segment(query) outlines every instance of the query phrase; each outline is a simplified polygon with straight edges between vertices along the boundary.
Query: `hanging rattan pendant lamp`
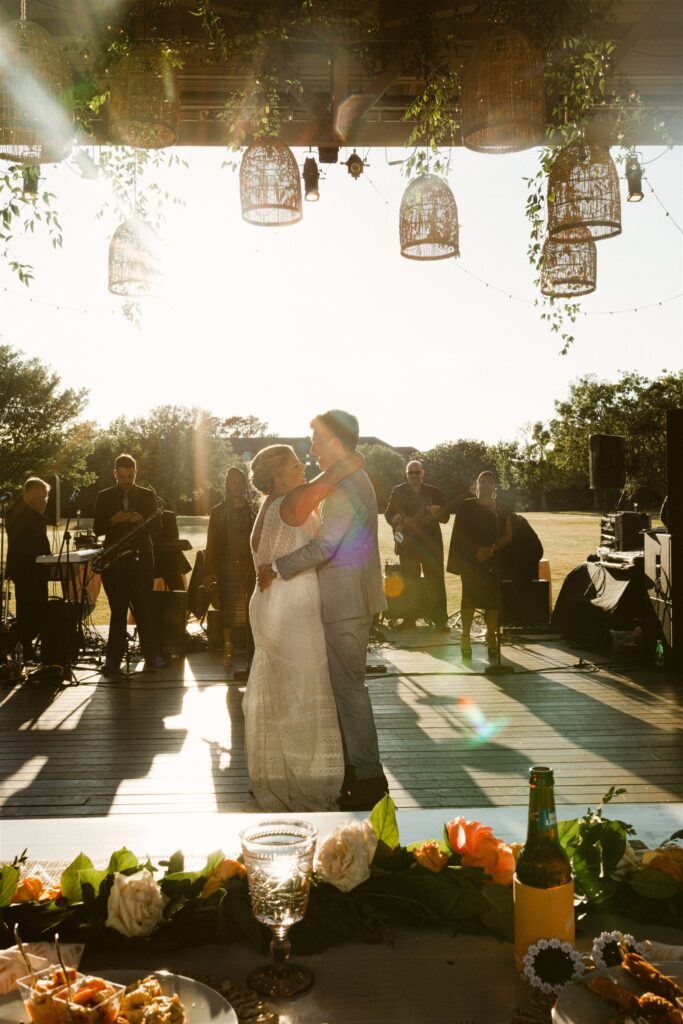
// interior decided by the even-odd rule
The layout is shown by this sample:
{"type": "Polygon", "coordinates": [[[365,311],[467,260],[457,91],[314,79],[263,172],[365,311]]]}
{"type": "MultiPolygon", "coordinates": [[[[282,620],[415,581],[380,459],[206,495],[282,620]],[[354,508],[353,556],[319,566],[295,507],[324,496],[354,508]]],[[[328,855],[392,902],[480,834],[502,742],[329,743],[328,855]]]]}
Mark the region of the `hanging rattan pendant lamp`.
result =
{"type": "Polygon", "coordinates": [[[109,122],[110,135],[113,142],[137,148],[154,149],[169,147],[178,140],[178,95],[174,69],[161,43],[147,42],[135,46],[113,66],[110,77],[109,122]]]}
{"type": "Polygon", "coordinates": [[[264,138],[248,146],[243,155],[240,167],[240,195],[243,220],[251,224],[262,226],[285,226],[299,222],[303,216],[300,172],[294,155],[284,143],[274,138],[264,138]]]}
{"type": "Polygon", "coordinates": [[[26,19],[26,0],[22,0],[20,20],[3,25],[0,29],[0,159],[17,163],[36,164],[62,161],[70,154],[72,145],[73,121],[66,102],[71,82],[70,72],[59,48],[44,28],[26,19]]]}
{"type": "Polygon", "coordinates": [[[133,298],[139,298],[153,293],[157,288],[161,279],[161,245],[158,235],[148,223],[138,218],[133,218],[122,223],[116,230],[111,240],[109,250],[109,291],[115,294],[133,298]]]}
{"type": "Polygon", "coordinates": [[[572,240],[576,235],[577,230],[586,229],[595,241],[615,236],[621,232],[621,212],[619,183],[617,171],[608,149],[598,144],[581,141],[571,143],[560,150],[554,159],[549,174],[547,187],[548,201],[548,235],[557,239],[572,240]]]}
{"type": "Polygon", "coordinates": [[[542,140],[545,126],[545,92],[541,57],[537,49],[521,32],[505,27],[494,29],[480,40],[464,70],[462,85],[462,133],[465,146],[481,153],[505,153],[523,150],[538,144],[542,140]]]}
{"type": "Polygon", "coordinates": [[[592,293],[596,288],[597,260],[597,250],[589,232],[585,228],[576,232],[576,238],[570,242],[547,237],[543,247],[540,268],[540,287],[542,294],[559,298],[571,298],[592,293]]]}
{"type": "Polygon", "coordinates": [[[408,259],[421,260],[436,260],[459,256],[459,228],[455,198],[446,181],[434,174],[426,173],[417,178],[408,185],[402,198],[399,217],[399,227],[401,255],[408,259]]]}
{"type": "Polygon", "coordinates": [[[355,45],[373,35],[379,26],[378,17],[378,0],[311,0],[310,7],[313,29],[321,39],[341,45],[355,45]]]}

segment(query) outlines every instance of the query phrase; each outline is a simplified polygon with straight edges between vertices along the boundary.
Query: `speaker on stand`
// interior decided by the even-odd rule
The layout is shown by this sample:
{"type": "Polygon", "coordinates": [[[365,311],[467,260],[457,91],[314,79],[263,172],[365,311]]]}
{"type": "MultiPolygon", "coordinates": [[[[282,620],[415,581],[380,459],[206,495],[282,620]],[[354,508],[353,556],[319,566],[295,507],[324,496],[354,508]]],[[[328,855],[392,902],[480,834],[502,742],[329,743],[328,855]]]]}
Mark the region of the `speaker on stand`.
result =
{"type": "Polygon", "coordinates": [[[626,457],[625,438],[620,435],[594,434],[589,436],[589,476],[590,488],[596,492],[596,505],[602,507],[604,511],[608,510],[612,497],[616,498],[626,483],[626,457]]]}

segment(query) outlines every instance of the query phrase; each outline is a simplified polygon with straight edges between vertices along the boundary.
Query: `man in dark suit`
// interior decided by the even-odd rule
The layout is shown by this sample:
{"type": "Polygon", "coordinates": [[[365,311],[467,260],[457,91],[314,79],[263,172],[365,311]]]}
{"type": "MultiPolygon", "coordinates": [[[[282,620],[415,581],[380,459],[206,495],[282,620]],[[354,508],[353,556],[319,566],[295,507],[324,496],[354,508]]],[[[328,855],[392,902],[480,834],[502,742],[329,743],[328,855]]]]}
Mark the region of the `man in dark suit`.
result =
{"type": "MultiPolygon", "coordinates": [[[[159,653],[152,622],[151,603],[154,575],[154,562],[152,536],[160,533],[159,518],[135,535],[131,542],[131,552],[118,560],[102,574],[103,585],[109,601],[111,613],[104,671],[105,675],[119,675],[121,662],[125,653],[128,609],[132,609],[139,632],[141,648],[148,669],[164,668],[165,662],[159,653]]],[[[98,536],[104,534],[105,549],[119,541],[157,510],[157,500],[153,490],[137,486],[135,482],[137,469],[135,460],[131,455],[121,454],[115,461],[114,473],[116,485],[98,493],[95,505],[93,531],[98,536]]]]}
{"type": "Polygon", "coordinates": [[[42,632],[48,601],[48,570],[46,566],[36,564],[36,556],[51,554],[51,549],[47,534],[48,521],[44,514],[50,490],[49,484],[37,477],[30,477],[24,484],[21,498],[9,510],[6,517],[8,548],[6,570],[8,577],[14,581],[16,602],[17,640],[22,644],[24,660],[31,660],[33,656],[33,640],[42,632]]]}
{"type": "MultiPolygon", "coordinates": [[[[402,535],[399,550],[401,569],[409,601],[412,593],[417,591],[417,581],[423,572],[426,583],[428,609],[424,609],[425,615],[433,619],[437,632],[448,632],[443,552],[443,543],[440,524],[449,522],[449,513],[446,507],[443,494],[439,489],[424,482],[425,470],[419,461],[413,460],[406,465],[407,482],[393,488],[384,516],[391,527],[402,535]]],[[[413,599],[413,612],[402,621],[403,628],[413,628],[421,610],[413,599]]]]}

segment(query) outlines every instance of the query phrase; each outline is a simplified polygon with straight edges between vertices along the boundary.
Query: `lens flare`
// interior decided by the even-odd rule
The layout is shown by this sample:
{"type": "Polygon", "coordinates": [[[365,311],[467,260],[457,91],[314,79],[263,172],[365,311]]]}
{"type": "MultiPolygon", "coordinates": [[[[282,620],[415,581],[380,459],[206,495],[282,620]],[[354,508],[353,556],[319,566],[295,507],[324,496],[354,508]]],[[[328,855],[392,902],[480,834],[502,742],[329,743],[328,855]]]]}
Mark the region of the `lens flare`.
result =
{"type": "Polygon", "coordinates": [[[488,720],[485,714],[470,697],[458,697],[457,704],[459,709],[465,719],[472,728],[475,734],[471,740],[472,744],[485,743],[502,730],[507,723],[507,719],[488,720]]]}

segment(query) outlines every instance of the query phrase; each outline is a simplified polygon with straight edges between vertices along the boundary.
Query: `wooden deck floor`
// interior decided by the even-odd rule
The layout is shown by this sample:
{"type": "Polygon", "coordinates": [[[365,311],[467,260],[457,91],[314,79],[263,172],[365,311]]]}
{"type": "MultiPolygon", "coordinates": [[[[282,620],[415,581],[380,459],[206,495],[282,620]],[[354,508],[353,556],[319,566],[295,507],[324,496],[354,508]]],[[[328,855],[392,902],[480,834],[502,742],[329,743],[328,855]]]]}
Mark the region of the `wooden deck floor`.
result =
{"type": "MultiPolygon", "coordinates": [[[[537,762],[555,767],[559,803],[596,803],[611,784],[628,789],[622,801],[634,804],[683,802],[683,689],[676,677],[640,667],[625,674],[607,665],[580,664],[579,654],[556,641],[507,643],[503,659],[517,669],[514,675],[484,676],[484,648],[476,645],[470,667],[463,665],[456,643],[421,630],[376,648],[369,662],[386,666],[386,674],[368,677],[385,767],[398,808],[511,806],[526,804],[528,767],[537,762]]],[[[36,682],[14,687],[0,683],[0,816],[6,818],[71,818],[128,814],[193,814],[242,810],[248,798],[241,705],[243,685],[230,681],[216,656],[203,651],[158,673],[111,681],[90,672],[79,672],[80,685],[63,688],[36,682]]]]}

